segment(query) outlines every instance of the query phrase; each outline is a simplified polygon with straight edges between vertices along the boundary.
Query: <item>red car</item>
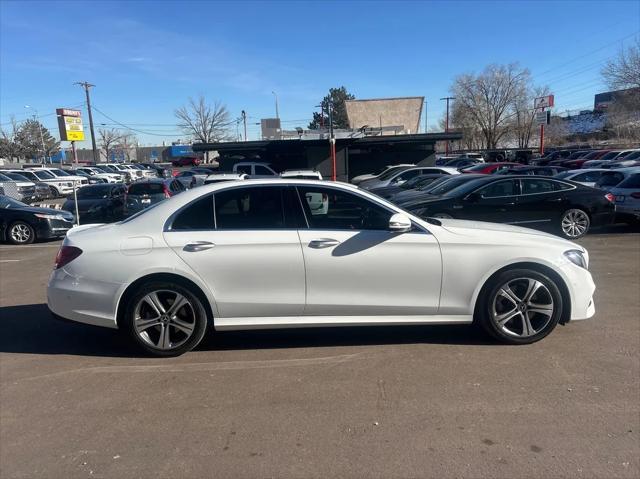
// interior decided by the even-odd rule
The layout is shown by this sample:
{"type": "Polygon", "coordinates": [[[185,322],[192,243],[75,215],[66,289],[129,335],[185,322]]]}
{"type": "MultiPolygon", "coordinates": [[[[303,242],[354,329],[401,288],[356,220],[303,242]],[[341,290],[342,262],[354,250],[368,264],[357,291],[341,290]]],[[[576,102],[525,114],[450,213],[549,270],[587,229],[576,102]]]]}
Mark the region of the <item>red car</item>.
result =
{"type": "Polygon", "coordinates": [[[172,165],[176,167],[185,166],[198,166],[201,162],[200,158],[194,157],[179,157],[181,158],[176,158],[171,160],[172,165]]]}
{"type": "Polygon", "coordinates": [[[513,162],[498,162],[494,163],[483,163],[459,170],[464,174],[470,173],[477,174],[494,174],[507,169],[518,166],[522,166],[522,164],[513,162]]]}
{"type": "Polygon", "coordinates": [[[570,169],[580,169],[585,162],[591,160],[597,160],[603,156],[611,150],[598,150],[591,152],[586,155],[576,159],[571,160],[567,160],[561,163],[561,166],[566,167],[570,169]]]}

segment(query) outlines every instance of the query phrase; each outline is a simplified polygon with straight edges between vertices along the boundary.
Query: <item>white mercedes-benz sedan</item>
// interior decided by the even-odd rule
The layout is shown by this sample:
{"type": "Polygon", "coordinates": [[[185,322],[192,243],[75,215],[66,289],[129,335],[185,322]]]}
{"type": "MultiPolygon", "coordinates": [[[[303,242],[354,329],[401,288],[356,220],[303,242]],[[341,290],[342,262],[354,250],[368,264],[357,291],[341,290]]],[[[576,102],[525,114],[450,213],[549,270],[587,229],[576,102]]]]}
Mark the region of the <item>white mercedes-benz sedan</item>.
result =
{"type": "Polygon", "coordinates": [[[588,252],[580,246],[557,237],[529,229],[489,223],[454,220],[422,220],[365,191],[339,183],[305,180],[245,180],[206,185],[163,201],[122,222],[108,225],[85,225],[71,229],[61,247],[48,286],[48,305],[54,315],[70,320],[122,330],[149,353],[161,356],[179,355],[197,346],[208,329],[223,330],[369,325],[460,324],[476,322],[497,339],[510,344],[528,344],[547,336],[557,324],[591,317],[595,311],[592,297],[595,287],[588,269],[588,252]],[[311,207],[318,197],[323,199],[323,208],[311,207]]]}

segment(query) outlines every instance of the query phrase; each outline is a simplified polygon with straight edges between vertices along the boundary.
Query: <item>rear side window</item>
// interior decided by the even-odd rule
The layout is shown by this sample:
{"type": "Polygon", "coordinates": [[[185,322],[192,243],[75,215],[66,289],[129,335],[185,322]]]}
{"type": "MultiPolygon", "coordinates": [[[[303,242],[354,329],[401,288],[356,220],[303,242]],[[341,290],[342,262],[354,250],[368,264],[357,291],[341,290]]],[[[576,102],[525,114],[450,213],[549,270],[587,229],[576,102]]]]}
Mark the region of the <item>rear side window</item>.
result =
{"type": "Polygon", "coordinates": [[[273,174],[269,169],[265,167],[260,165],[256,165],[255,167],[255,171],[257,175],[273,175],[273,174]]]}
{"type": "Polygon", "coordinates": [[[239,230],[256,229],[280,229],[285,228],[283,201],[283,189],[279,187],[253,187],[249,188],[235,188],[215,193],[215,215],[217,229],[235,229],[239,230]]]}
{"type": "Polygon", "coordinates": [[[615,186],[618,184],[624,179],[624,175],[620,173],[607,173],[609,172],[603,174],[598,182],[597,181],[597,186],[602,187],[608,187],[615,186]]]}
{"type": "Polygon", "coordinates": [[[640,188],[640,174],[634,174],[629,177],[622,182],[616,187],[620,188],[640,188]]]}
{"type": "Polygon", "coordinates": [[[573,180],[571,181],[582,182],[597,182],[601,177],[601,172],[587,172],[585,173],[579,174],[569,179],[573,180]]]}
{"type": "Polygon", "coordinates": [[[178,214],[173,222],[171,229],[174,230],[214,230],[214,224],[213,195],[209,194],[189,205],[178,214]]]}
{"type": "Polygon", "coordinates": [[[499,181],[479,190],[478,192],[482,198],[488,198],[505,197],[517,195],[516,181],[512,180],[507,180],[505,181],[499,181]]]}
{"type": "Polygon", "coordinates": [[[536,194],[552,192],[554,191],[553,183],[551,181],[539,179],[522,179],[522,195],[531,194],[536,194]]]}
{"type": "Polygon", "coordinates": [[[566,183],[554,181],[553,183],[556,191],[561,191],[573,189],[575,188],[573,186],[566,183]]]}
{"type": "Polygon", "coordinates": [[[135,183],[129,187],[128,194],[131,195],[148,195],[163,194],[164,191],[163,184],[159,183],[135,183]]]}

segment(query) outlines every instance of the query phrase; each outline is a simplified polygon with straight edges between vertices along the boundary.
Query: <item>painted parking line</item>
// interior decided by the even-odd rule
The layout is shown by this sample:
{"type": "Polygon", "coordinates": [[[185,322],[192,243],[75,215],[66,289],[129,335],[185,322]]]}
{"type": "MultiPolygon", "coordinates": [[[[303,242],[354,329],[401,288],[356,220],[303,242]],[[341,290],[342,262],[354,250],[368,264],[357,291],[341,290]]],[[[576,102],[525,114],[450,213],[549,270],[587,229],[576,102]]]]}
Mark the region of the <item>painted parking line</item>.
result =
{"type": "Polygon", "coordinates": [[[0,251],[5,250],[18,249],[22,249],[45,248],[59,248],[61,244],[48,244],[46,245],[0,245],[0,251]]]}
{"type": "Polygon", "coordinates": [[[20,259],[11,259],[7,260],[0,260],[0,263],[18,262],[23,261],[20,259]]]}

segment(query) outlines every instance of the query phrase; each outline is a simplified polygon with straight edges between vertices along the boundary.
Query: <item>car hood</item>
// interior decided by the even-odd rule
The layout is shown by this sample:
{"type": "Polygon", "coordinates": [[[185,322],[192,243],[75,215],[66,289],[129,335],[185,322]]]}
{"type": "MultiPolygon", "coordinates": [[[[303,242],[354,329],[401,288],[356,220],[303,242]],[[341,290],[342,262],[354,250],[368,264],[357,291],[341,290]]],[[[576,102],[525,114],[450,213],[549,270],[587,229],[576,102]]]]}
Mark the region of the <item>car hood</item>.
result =
{"type": "Polygon", "coordinates": [[[549,233],[544,232],[523,227],[504,224],[470,220],[444,219],[438,218],[442,228],[453,234],[480,239],[485,239],[489,241],[496,236],[496,233],[515,235],[522,237],[544,237],[567,247],[580,250],[585,251],[584,247],[549,233]]]}

